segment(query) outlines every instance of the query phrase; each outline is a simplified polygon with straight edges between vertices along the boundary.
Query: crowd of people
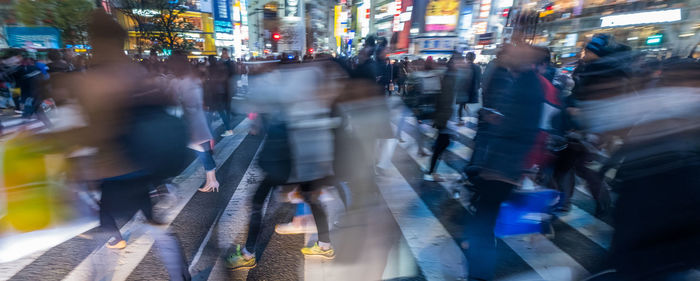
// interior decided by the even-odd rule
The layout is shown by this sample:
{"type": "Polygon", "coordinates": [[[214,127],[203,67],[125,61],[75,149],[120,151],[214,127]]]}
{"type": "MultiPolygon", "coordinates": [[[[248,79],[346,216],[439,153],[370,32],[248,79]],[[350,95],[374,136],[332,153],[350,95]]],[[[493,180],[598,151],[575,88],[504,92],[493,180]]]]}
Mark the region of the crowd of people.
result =
{"type": "MultiPolygon", "coordinates": [[[[266,199],[277,186],[296,186],[302,201],[310,207],[319,241],[300,250],[304,255],[328,258],[351,257],[359,266],[347,268],[355,280],[372,280],[381,278],[387,254],[398,237],[386,222],[393,217],[383,203],[374,177],[384,175],[378,151],[388,138],[401,140],[408,117],[418,121],[418,156],[431,158],[423,179],[427,181],[446,181],[438,171],[439,161],[455,136],[455,126],[472,126],[476,131],[471,155],[462,173],[475,214],[459,214],[468,220],[461,245],[467,258],[470,280],[492,280],[497,259],[494,230],[501,204],[528,179],[540,187],[559,191],[562,197],[550,212],[569,212],[577,176],[582,179],[596,203],[596,216],[614,216],[615,228],[609,265],[617,271],[596,277],[605,280],[661,279],[698,266],[700,198],[694,173],[700,164],[698,81],[700,64],[691,58],[675,58],[651,61],[605,34],[595,35],[584,49],[576,70],[570,75],[555,69],[548,49],[520,43],[503,46],[495,59],[484,68],[475,63],[476,54],[455,52],[450,58],[388,61],[389,46],[385,38],[368,37],[355,58],[337,58],[320,54],[299,64],[258,63],[252,68],[224,53],[201,62],[189,60],[185,52],[176,51],[166,59],[126,57],[122,49],[127,33],[104,12],[95,12],[88,27],[93,52],[89,67],[77,67],[61,52],[51,51],[46,66],[31,60],[19,50],[9,50],[3,57],[0,81],[15,84],[22,93],[15,106],[21,105],[23,117],[40,119],[49,130],[40,134],[16,136],[54,152],[70,153],[89,146],[97,150],[74,161],[90,161],[89,169],[79,180],[97,182],[101,192],[99,216],[107,249],[124,249],[127,245],[114,219],[140,210],[151,224],[163,223],[153,211],[151,194],[184,169],[188,148],[195,152],[207,175],[199,192],[217,192],[221,186],[213,154],[215,117],[222,121],[222,138],[234,135],[232,102],[245,76],[249,93],[240,106],[251,118],[266,138],[256,160],[265,177],[255,188],[245,245],[226,257],[226,265],[233,270],[256,267],[264,243],[259,243],[266,199]],[[320,198],[326,187],[336,187],[345,207],[338,229],[333,230],[320,198]],[[401,98],[400,118],[394,131],[387,95],[401,98]],[[49,114],[42,106],[49,99],[61,114],[49,114]],[[432,146],[428,142],[424,129],[436,132],[432,146]],[[343,239],[331,242],[331,230],[338,231],[343,239]],[[614,181],[605,178],[614,169],[614,181]],[[612,191],[618,196],[613,207],[612,191]]],[[[163,260],[172,280],[190,280],[187,263],[177,250],[166,253],[163,260]]],[[[175,237],[157,234],[157,247],[178,248],[175,237]]],[[[278,228],[283,235],[308,231],[278,228]]]]}

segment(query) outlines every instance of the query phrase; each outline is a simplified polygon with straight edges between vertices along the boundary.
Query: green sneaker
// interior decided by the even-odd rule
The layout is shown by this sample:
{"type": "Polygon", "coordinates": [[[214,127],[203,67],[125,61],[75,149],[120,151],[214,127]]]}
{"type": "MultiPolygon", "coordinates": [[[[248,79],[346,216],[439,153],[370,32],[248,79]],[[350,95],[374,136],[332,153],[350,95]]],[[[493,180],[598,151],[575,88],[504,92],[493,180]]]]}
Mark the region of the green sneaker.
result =
{"type": "Polygon", "coordinates": [[[315,256],[322,257],[328,259],[332,259],[335,257],[335,253],[333,248],[329,248],[328,250],[323,250],[319,245],[318,247],[318,243],[316,243],[311,247],[305,247],[301,249],[301,252],[306,256],[315,256]]]}
{"type": "Polygon", "coordinates": [[[229,269],[234,270],[245,269],[249,269],[253,268],[257,265],[255,257],[248,259],[241,253],[241,249],[240,245],[237,245],[237,251],[226,258],[226,264],[229,269]]]}

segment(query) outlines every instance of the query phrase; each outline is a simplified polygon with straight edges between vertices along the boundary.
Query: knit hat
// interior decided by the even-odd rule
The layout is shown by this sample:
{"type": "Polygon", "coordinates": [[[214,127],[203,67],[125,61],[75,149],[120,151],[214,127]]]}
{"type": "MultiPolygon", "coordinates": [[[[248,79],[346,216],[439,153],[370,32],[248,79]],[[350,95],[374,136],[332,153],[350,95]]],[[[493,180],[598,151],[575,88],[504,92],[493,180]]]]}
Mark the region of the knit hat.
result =
{"type": "Polygon", "coordinates": [[[610,34],[595,34],[591,40],[585,47],[588,50],[594,53],[599,57],[603,57],[616,52],[627,51],[631,49],[630,47],[619,43],[615,41],[610,34]]]}

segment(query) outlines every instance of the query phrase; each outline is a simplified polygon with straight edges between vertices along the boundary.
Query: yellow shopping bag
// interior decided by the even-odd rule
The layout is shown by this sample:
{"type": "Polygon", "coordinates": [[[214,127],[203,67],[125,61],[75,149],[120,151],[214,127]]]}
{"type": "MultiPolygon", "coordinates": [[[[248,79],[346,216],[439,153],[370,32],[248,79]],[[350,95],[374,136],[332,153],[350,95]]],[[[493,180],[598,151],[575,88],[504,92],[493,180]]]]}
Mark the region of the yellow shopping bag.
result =
{"type": "Polygon", "coordinates": [[[52,186],[56,186],[56,182],[52,180],[59,176],[65,168],[62,156],[49,154],[40,142],[33,140],[30,134],[19,134],[4,143],[4,151],[2,159],[2,190],[5,196],[6,205],[6,212],[2,220],[11,226],[15,231],[26,232],[45,228],[51,224],[53,215],[54,205],[52,186]]]}

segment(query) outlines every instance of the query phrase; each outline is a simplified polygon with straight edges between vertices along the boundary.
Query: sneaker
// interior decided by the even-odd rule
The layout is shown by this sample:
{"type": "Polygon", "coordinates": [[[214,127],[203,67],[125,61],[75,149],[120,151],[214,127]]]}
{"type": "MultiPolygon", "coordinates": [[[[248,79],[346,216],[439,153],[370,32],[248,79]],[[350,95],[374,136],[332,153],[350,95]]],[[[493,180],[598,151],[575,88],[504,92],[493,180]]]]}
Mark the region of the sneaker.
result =
{"type": "Polygon", "coordinates": [[[105,244],[105,247],[111,249],[119,249],[117,250],[124,249],[127,245],[127,244],[125,240],[119,240],[117,241],[116,239],[112,238],[105,244]]]}
{"type": "Polygon", "coordinates": [[[291,223],[279,224],[275,226],[275,231],[277,234],[284,235],[298,234],[317,233],[317,229],[315,223],[304,223],[298,224],[300,223],[289,222],[291,223]]]}
{"type": "Polygon", "coordinates": [[[436,173],[432,173],[434,174],[428,174],[424,175],[423,179],[426,181],[440,182],[444,182],[445,180],[442,176],[436,173]]]}
{"type": "Polygon", "coordinates": [[[302,254],[306,256],[315,256],[322,257],[328,259],[332,259],[335,257],[335,253],[333,248],[329,248],[328,250],[324,250],[317,244],[319,243],[315,243],[312,247],[305,247],[301,249],[302,254]]]}
{"type": "Polygon", "coordinates": [[[237,249],[235,253],[230,255],[226,259],[226,267],[232,270],[247,269],[253,268],[257,265],[255,257],[248,259],[241,253],[240,245],[237,245],[237,249]]]}
{"type": "Polygon", "coordinates": [[[418,154],[419,157],[426,157],[432,155],[432,152],[428,151],[430,150],[424,149],[419,149],[417,154],[418,154]]]}
{"type": "Polygon", "coordinates": [[[221,137],[225,137],[232,136],[234,134],[233,130],[229,130],[225,131],[222,135],[221,133],[221,137]]]}

